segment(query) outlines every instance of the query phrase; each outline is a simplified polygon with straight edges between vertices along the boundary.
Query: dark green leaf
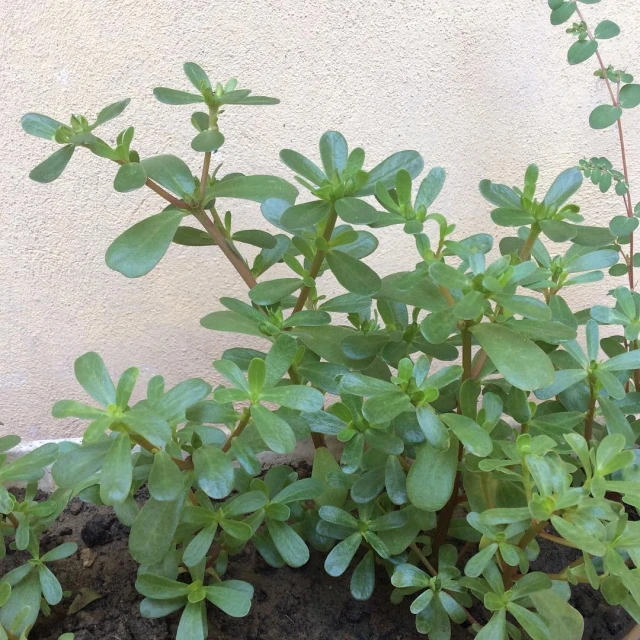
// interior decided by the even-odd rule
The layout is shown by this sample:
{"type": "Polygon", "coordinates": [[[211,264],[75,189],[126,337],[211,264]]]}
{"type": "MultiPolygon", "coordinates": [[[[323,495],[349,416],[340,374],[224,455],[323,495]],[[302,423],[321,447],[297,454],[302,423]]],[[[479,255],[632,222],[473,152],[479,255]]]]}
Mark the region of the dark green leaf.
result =
{"type": "Polygon", "coordinates": [[[609,20],[604,20],[598,24],[594,32],[595,38],[600,39],[609,39],[615,37],[620,34],[620,29],[618,25],[614,22],[609,20]]]}
{"type": "Polygon", "coordinates": [[[372,295],[378,292],[382,285],[380,278],[369,266],[341,251],[333,250],[327,256],[327,262],[329,267],[340,284],[346,288],[350,292],[362,295],[372,295]]]}
{"type": "Polygon", "coordinates": [[[62,173],[73,155],[75,147],[72,145],[66,145],[55,152],[31,171],[29,177],[33,180],[40,183],[49,183],[57,179],[62,173]]]}
{"type": "Polygon", "coordinates": [[[225,178],[215,183],[213,193],[216,198],[221,197],[244,199],[261,203],[270,198],[278,198],[293,204],[298,194],[298,190],[290,183],[276,176],[264,175],[256,175],[248,176],[236,174],[225,178]]]}
{"type": "Polygon", "coordinates": [[[220,131],[211,129],[206,129],[195,136],[192,141],[191,145],[192,149],[198,152],[213,152],[218,150],[224,144],[225,138],[223,134],[220,131]]]}
{"type": "Polygon", "coordinates": [[[256,304],[261,306],[274,304],[279,302],[299,289],[303,284],[301,279],[297,278],[284,278],[261,282],[254,286],[249,292],[250,299],[256,304]]]}
{"type": "Polygon", "coordinates": [[[24,131],[29,134],[38,137],[51,140],[55,139],[56,130],[63,124],[47,116],[35,113],[26,113],[21,120],[21,125],[24,131]]]}
{"type": "Polygon", "coordinates": [[[640,104],[640,84],[628,84],[623,86],[620,92],[620,106],[624,108],[634,108],[640,104]]]}
{"type": "Polygon", "coordinates": [[[595,54],[598,48],[598,41],[586,39],[587,40],[577,40],[569,49],[567,58],[570,65],[575,65],[585,61],[595,54]]]}
{"type": "Polygon", "coordinates": [[[188,92],[161,87],[157,87],[153,91],[156,98],[162,103],[172,105],[182,105],[200,103],[204,102],[204,98],[200,95],[194,94],[188,92]]]}
{"type": "Polygon", "coordinates": [[[165,154],[144,159],[140,162],[148,177],[175,194],[181,197],[191,194],[195,188],[195,182],[192,173],[186,164],[179,158],[173,155],[165,154]]]}
{"type": "Polygon", "coordinates": [[[594,129],[603,129],[615,124],[622,114],[622,109],[619,107],[606,104],[596,107],[591,113],[589,119],[590,126],[594,129]]]}

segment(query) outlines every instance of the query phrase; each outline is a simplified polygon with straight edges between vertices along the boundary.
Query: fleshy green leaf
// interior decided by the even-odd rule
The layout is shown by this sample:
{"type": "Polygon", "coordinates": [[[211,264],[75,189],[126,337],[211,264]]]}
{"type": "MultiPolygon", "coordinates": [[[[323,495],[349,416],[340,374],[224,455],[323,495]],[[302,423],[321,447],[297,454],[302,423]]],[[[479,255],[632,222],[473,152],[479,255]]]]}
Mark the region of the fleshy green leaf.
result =
{"type": "Polygon", "coordinates": [[[191,194],[195,188],[195,182],[192,173],[186,164],[179,158],[173,155],[167,154],[149,157],[140,162],[148,177],[175,194],[181,197],[191,194]]]}
{"type": "Polygon", "coordinates": [[[249,292],[250,299],[256,304],[262,306],[276,304],[299,289],[303,283],[301,279],[297,278],[283,278],[261,282],[254,286],[249,292]]]}
{"type": "Polygon", "coordinates": [[[382,288],[382,283],[378,275],[369,266],[357,259],[352,257],[342,251],[334,250],[327,254],[326,260],[329,267],[340,284],[346,288],[350,292],[362,295],[372,295],[378,292],[382,288]]]}
{"type": "Polygon", "coordinates": [[[63,126],[62,123],[47,116],[35,113],[26,113],[21,120],[21,125],[24,131],[29,134],[38,137],[51,140],[55,139],[56,130],[61,126],[63,126]]]}
{"type": "Polygon", "coordinates": [[[90,396],[105,407],[116,402],[116,390],[110,377],[104,362],[102,358],[96,352],[88,352],[76,360],[74,364],[75,377],[86,392],[90,396]]]}
{"type": "Polygon", "coordinates": [[[100,477],[100,495],[103,503],[111,505],[123,502],[129,494],[131,488],[132,478],[131,445],[129,434],[121,432],[113,441],[104,461],[100,477]]]}
{"type": "Polygon", "coordinates": [[[251,408],[251,416],[260,436],[271,450],[278,454],[290,453],[294,451],[296,442],[295,434],[288,423],[279,416],[260,405],[253,405],[251,408]]]}
{"type": "Polygon", "coordinates": [[[155,97],[162,103],[170,105],[181,105],[201,103],[204,103],[204,98],[200,95],[178,90],[161,87],[156,87],[153,91],[155,97]]]}
{"type": "Polygon", "coordinates": [[[234,476],[233,465],[229,457],[220,449],[212,445],[208,445],[195,450],[193,454],[193,459],[195,476],[199,485],[206,494],[215,499],[222,499],[229,495],[233,489],[234,476]]]}
{"type": "Polygon", "coordinates": [[[164,256],[171,243],[183,217],[184,213],[177,209],[169,209],[139,222],[116,238],[106,252],[106,263],[112,269],[130,278],[140,277],[150,272],[164,256]]]}
{"type": "Polygon", "coordinates": [[[425,511],[437,511],[444,507],[452,493],[457,469],[458,457],[458,442],[452,437],[449,449],[441,451],[432,447],[428,444],[421,445],[414,462],[409,471],[407,479],[407,491],[409,499],[414,506],[425,511]],[[427,492],[424,487],[430,487],[427,492]]]}
{"type": "Polygon", "coordinates": [[[37,166],[30,172],[29,177],[33,180],[40,183],[49,183],[57,179],[62,173],[71,159],[75,149],[74,145],[66,145],[59,149],[37,166]]]}
{"type": "Polygon", "coordinates": [[[418,152],[414,151],[400,151],[390,156],[374,167],[369,173],[367,181],[363,187],[356,195],[359,197],[374,194],[378,182],[382,183],[383,187],[389,189],[393,187],[397,173],[402,169],[408,171],[411,177],[414,178],[419,175],[424,166],[424,161],[418,152]]]}
{"type": "Polygon", "coordinates": [[[147,178],[146,172],[141,164],[136,162],[133,162],[121,165],[114,180],[114,189],[119,192],[129,192],[140,188],[145,185],[147,178]]]}
{"type": "Polygon", "coordinates": [[[215,183],[213,190],[213,194],[216,198],[223,197],[243,199],[262,203],[270,198],[278,198],[293,204],[298,194],[298,190],[290,183],[279,177],[267,175],[255,175],[249,176],[234,174],[215,183]]]}
{"type": "Polygon", "coordinates": [[[487,353],[498,370],[511,385],[524,390],[533,390],[550,385],[553,381],[555,373],[553,365],[546,354],[535,344],[514,331],[504,326],[496,324],[483,323],[473,326],[470,330],[487,353]]]}

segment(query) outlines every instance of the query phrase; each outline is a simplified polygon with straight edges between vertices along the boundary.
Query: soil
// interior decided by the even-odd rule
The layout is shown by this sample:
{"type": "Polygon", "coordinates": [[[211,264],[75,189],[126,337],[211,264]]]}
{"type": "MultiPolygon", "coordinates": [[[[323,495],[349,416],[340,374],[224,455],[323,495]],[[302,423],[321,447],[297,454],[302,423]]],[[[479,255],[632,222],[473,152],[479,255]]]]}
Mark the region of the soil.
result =
{"type": "MultiPolygon", "coordinates": [[[[251,548],[231,559],[227,576],[248,581],[255,586],[253,605],[247,618],[234,619],[211,609],[209,617],[210,639],[222,640],[412,640],[425,637],[416,632],[408,601],[394,606],[389,600],[392,587],[383,571],[378,569],[378,582],[373,596],[367,603],[352,600],[349,591],[350,571],[340,578],[330,578],[323,569],[324,555],[312,551],[310,563],[300,569],[275,569],[266,564],[251,548]]],[[[41,618],[29,637],[34,640],[56,640],[63,632],[76,632],[76,640],[174,640],[178,621],[176,614],[164,619],[150,620],[141,617],[138,607],[141,598],[134,588],[137,566],[127,552],[128,529],[119,523],[109,508],[85,504],[75,499],[43,539],[42,547],[45,551],[64,542],[75,541],[80,549],[76,555],[55,564],[55,571],[64,588],[72,592],[52,612],[49,618],[41,618]],[[89,588],[102,596],[73,615],[67,615],[68,609],[80,588],[89,588]],[[95,556],[91,567],[84,567],[82,558],[95,556]]],[[[630,625],[630,618],[622,609],[608,606],[588,585],[575,587],[572,602],[585,616],[585,640],[607,640],[621,638],[630,625]]],[[[544,552],[544,566],[538,565],[537,569],[557,571],[573,559],[564,549],[552,546],[544,552]]],[[[24,561],[24,554],[13,552],[3,562],[2,570],[8,570],[24,561]]],[[[464,628],[453,625],[452,640],[469,640],[472,636],[464,628]]],[[[484,613],[479,609],[471,611],[482,622],[484,613]]]]}

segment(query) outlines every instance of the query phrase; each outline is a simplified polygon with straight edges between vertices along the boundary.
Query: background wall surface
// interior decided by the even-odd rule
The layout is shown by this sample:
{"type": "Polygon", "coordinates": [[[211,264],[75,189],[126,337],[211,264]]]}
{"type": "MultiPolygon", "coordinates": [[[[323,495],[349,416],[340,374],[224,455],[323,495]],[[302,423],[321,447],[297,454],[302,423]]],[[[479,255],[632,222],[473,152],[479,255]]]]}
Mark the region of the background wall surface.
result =
{"type": "MultiPolygon", "coordinates": [[[[195,375],[215,382],[210,363],[227,348],[248,343],[243,337],[201,329],[198,319],[216,309],[219,295],[247,296],[241,280],[215,249],[172,246],[160,265],[147,277],[130,281],[105,267],[104,252],[112,240],[134,222],[160,211],[164,203],[148,189],[121,196],[112,190],[114,165],[87,152],[76,154],[62,178],[48,186],[29,181],[28,171],[55,149],[49,142],[25,135],[18,124],[22,113],[35,110],[66,122],[73,111],[93,117],[101,107],[128,96],[133,101],[124,114],[101,131],[110,138],[127,125],[136,125],[136,147],[143,157],[160,153],[180,154],[198,174],[201,159],[191,149],[190,107],[168,107],[154,100],[154,86],[190,87],[180,68],[185,60],[197,61],[217,80],[236,76],[256,93],[277,96],[283,101],[278,107],[236,107],[222,117],[227,141],[220,154],[226,172],[291,174],[277,159],[280,148],[290,147],[316,158],[318,137],[329,128],[339,129],[352,145],[366,148],[369,167],[396,150],[412,148],[423,153],[426,167],[444,166],[449,176],[437,207],[459,225],[461,234],[495,230],[488,217],[490,208],[476,188],[482,177],[519,185],[528,162],[539,163],[543,189],[560,172],[584,156],[607,155],[619,165],[615,131],[592,132],[587,124],[590,110],[607,99],[604,87],[593,77],[594,61],[570,69],[565,56],[571,40],[562,27],[551,27],[546,0],[366,0],[94,0],[79,4],[70,0],[6,0],[0,3],[0,94],[3,100],[0,146],[0,412],[1,429],[31,439],[79,435],[80,423],[52,419],[51,404],[64,397],[86,400],[73,375],[73,359],[90,349],[101,353],[114,376],[133,364],[141,367],[141,389],[152,375],[162,373],[170,384],[195,375]]],[[[621,24],[622,37],[602,43],[606,62],[634,65],[640,58],[640,10],[636,0],[617,0],[583,8],[592,25],[607,17],[621,24]]],[[[417,260],[409,239],[397,229],[383,232],[379,251],[367,261],[385,273],[411,267],[417,260]]],[[[604,223],[622,211],[621,202],[586,183],[577,197],[590,224],[604,223]]],[[[625,114],[632,179],[640,177],[640,109],[625,114]]],[[[256,205],[229,200],[243,228],[269,228],[256,205]]],[[[572,295],[579,308],[606,301],[607,282],[577,289],[572,295]]]]}

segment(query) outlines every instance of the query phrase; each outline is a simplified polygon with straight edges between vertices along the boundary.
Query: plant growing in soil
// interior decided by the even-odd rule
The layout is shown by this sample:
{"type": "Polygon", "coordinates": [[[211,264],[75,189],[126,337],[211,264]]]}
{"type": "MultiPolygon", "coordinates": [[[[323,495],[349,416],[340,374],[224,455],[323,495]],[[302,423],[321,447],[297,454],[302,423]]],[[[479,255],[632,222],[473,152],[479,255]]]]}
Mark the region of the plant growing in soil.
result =
{"type": "MultiPolygon", "coordinates": [[[[24,131],[62,146],[30,174],[43,184],[59,177],[76,150],[86,149],[114,163],[114,188],[123,193],[148,186],[167,202],[163,210],[125,230],[106,251],[107,266],[132,278],[152,271],[173,243],[223,252],[248,288],[248,296],[220,298],[223,307],[200,320],[204,328],[261,338],[262,350],[243,347],[226,350],[213,366],[226,382],[214,388],[202,379],[189,379],[167,390],[161,376],[150,379],[144,400],[131,401],[139,371],[131,367],[114,383],[98,353],[86,353],[75,362],[75,375],[93,404],[66,399],[55,404],[53,415],[90,420],[81,445],[63,444],[51,471],[64,499],[41,515],[46,523],[71,496],[113,507],[119,519],[131,528],[129,550],[140,566],[136,583],[143,616],[158,617],[180,612],[177,640],[206,639],[207,617],[215,608],[230,616],[246,616],[253,596],[252,584],[224,577],[234,556],[250,543],[274,567],[305,565],[311,548],[326,553],[325,570],[334,577],[351,571],[351,595],[363,601],[372,596],[377,571],[390,577],[394,604],[408,598],[418,631],[435,640],[449,639],[451,624],[467,625],[482,640],[517,638],[579,640],[583,631],[582,615],[569,604],[572,584],[587,583],[640,620],[640,524],[634,520],[640,501],[640,463],[635,447],[640,409],[640,297],[633,289],[633,212],[626,171],[616,172],[611,162],[595,158],[563,171],[540,196],[537,166],[527,167],[522,187],[482,180],[479,191],[492,206],[491,220],[515,231],[495,244],[490,233],[462,234],[433,206],[445,182],[445,170],[433,167],[422,179],[423,161],[417,151],[400,151],[373,167],[338,132],[328,131],[319,141],[319,162],[287,148],[279,155],[298,185],[275,176],[226,174],[212,160],[224,143],[221,117],[228,107],[274,104],[278,101],[237,88],[235,79],[216,85],[197,64],[186,63],[183,70],[196,91],[158,88],[153,93],[165,105],[200,105],[190,119],[196,132],[190,146],[203,157],[198,176],[176,155],[141,158],[133,148],[134,127],[123,129],[113,147],[95,135],[96,127],[121,114],[128,101],[105,107],[93,122],[75,114],[68,126],[41,114],[26,114],[24,131]],[[605,191],[614,183],[627,211],[605,228],[587,224],[573,200],[585,173],[605,191]],[[377,251],[376,229],[393,226],[416,250],[415,269],[379,274],[362,260],[377,251]],[[564,291],[603,279],[604,269],[629,281],[613,290],[611,304],[573,312],[564,291]],[[315,449],[312,474],[302,478],[290,467],[278,464],[263,474],[259,453],[291,454],[298,442],[312,438],[315,449]],[[575,561],[551,574],[535,570],[540,540],[575,549],[575,561]],[[255,202],[275,233],[249,228],[228,210],[236,198],[255,202]],[[324,444],[327,436],[342,444],[337,457],[324,444]],[[345,291],[335,295],[335,285],[320,289],[330,274],[345,291]],[[255,246],[250,261],[240,248],[255,246]]],[[[1,578],[0,597],[9,597],[46,572],[37,553],[38,518],[28,544],[19,532],[29,510],[4,497],[2,534],[17,532],[14,544],[33,552],[30,572],[1,578]]],[[[627,74],[601,66],[602,77],[619,84],[612,107],[592,115],[592,125],[612,124],[640,89],[627,74]]],[[[611,22],[592,35],[582,21],[568,30],[578,37],[568,56],[572,64],[597,53],[597,39],[616,34],[611,22]]],[[[16,637],[30,628],[41,586],[25,620],[6,603],[0,610],[0,622],[16,637]]],[[[578,9],[576,3],[549,0],[554,24],[566,21],[578,9]]]]}
{"type": "MultiPolygon", "coordinates": [[[[49,564],[75,554],[77,545],[73,543],[65,543],[44,553],[40,551],[39,539],[65,508],[72,493],[70,489],[58,489],[41,501],[35,500],[39,480],[43,477],[45,468],[55,461],[58,455],[57,444],[46,444],[11,462],[7,462],[7,454],[20,443],[20,437],[9,435],[0,437],[0,539],[0,561],[6,557],[6,538],[11,537],[11,549],[27,552],[31,559],[1,577],[0,584],[0,640],[11,638],[26,638],[26,633],[35,622],[41,610],[48,616],[50,607],[59,604],[63,597],[62,587],[52,571],[49,564]],[[4,485],[13,485],[17,482],[28,483],[20,499],[15,491],[7,489],[4,485]]],[[[73,634],[66,634],[59,640],[72,640],[73,634]]]]}

